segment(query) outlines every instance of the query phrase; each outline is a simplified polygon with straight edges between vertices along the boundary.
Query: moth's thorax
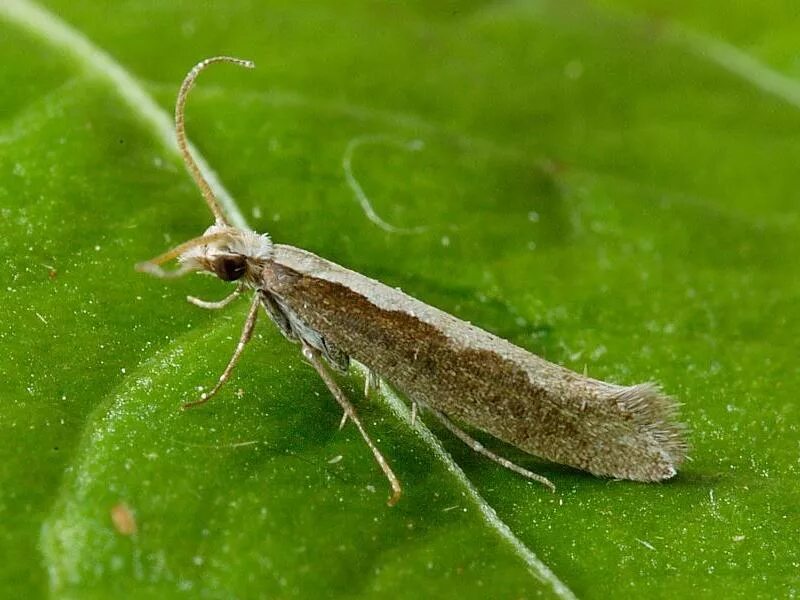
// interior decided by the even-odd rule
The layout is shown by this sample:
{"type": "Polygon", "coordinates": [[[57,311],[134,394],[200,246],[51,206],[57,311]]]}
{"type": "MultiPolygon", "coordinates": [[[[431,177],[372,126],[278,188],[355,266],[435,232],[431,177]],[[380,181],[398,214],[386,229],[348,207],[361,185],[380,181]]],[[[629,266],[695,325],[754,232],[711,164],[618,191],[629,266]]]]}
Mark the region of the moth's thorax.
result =
{"type": "Polygon", "coordinates": [[[215,223],[204,232],[204,237],[216,237],[206,243],[190,248],[178,257],[181,263],[192,270],[207,271],[226,281],[243,279],[253,286],[258,288],[264,263],[272,257],[273,245],[268,235],[215,223]]]}

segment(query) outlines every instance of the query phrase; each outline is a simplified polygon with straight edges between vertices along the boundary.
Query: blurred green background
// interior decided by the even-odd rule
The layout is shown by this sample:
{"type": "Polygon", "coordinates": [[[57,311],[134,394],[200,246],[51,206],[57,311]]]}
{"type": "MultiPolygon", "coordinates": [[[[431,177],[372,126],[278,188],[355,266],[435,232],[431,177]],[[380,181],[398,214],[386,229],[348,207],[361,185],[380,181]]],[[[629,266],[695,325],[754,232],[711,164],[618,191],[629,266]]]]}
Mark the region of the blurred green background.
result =
{"type": "Polygon", "coordinates": [[[644,0],[461,2],[47,1],[3,0],[0,10],[0,247],[3,260],[0,349],[0,596],[11,598],[203,597],[459,597],[464,598],[797,597],[800,589],[798,385],[800,16],[795,2],[658,2],[644,0]],[[188,107],[188,131],[254,228],[381,280],[570,368],[625,385],[654,379],[683,403],[683,418],[691,427],[692,458],[676,479],[660,486],[608,481],[530,458],[483,435],[479,439],[556,482],[555,496],[475,455],[430,422],[461,474],[383,398],[363,399],[357,374],[346,383],[366,422],[403,482],[406,494],[395,509],[385,507],[385,482],[352,426],[338,432],[339,410],[315,374],[265,319],[228,388],[208,407],[184,414],[177,408],[215,380],[236,343],[246,302],[213,315],[185,303],[185,294],[220,299],[228,290],[221,282],[197,277],[166,283],[133,272],[133,265],[201,232],[211,221],[164,130],[180,80],[196,61],[219,53],[254,59],[255,72],[219,65],[201,78],[188,107]],[[345,168],[349,145],[351,174],[383,220],[415,233],[389,233],[366,218],[345,168]],[[124,536],[113,526],[112,508],[127,505],[138,532],[124,536]]]}

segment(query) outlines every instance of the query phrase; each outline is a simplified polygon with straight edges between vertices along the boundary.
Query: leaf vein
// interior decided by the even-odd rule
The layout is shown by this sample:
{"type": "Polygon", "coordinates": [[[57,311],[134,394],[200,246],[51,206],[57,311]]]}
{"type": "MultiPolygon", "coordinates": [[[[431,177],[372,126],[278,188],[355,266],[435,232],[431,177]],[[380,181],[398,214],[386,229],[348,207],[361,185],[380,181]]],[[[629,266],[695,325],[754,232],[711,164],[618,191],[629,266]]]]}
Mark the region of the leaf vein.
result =
{"type": "MultiPolygon", "coordinates": [[[[97,75],[110,84],[129,109],[145,123],[165,149],[177,158],[179,154],[172,121],[168,114],[164,111],[127,70],[107,53],[95,45],[90,40],[61,19],[33,2],[26,0],[4,0],[0,5],[0,17],[34,35],[46,43],[70,53],[88,73],[97,75]]],[[[244,218],[229,193],[196,148],[192,147],[193,152],[211,187],[228,213],[232,223],[240,227],[247,227],[244,218]]]]}

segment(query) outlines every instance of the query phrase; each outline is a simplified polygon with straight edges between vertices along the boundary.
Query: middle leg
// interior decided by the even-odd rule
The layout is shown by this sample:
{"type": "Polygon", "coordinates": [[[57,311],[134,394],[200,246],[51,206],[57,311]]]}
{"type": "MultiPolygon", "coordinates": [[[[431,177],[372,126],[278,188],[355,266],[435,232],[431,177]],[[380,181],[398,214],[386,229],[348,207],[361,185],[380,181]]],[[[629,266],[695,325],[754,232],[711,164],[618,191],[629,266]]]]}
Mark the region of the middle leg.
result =
{"type": "Polygon", "coordinates": [[[385,458],[367,433],[353,407],[326,367],[321,358],[319,351],[310,346],[303,344],[303,354],[309,361],[320,376],[343,410],[346,417],[355,424],[389,482],[392,489],[392,494],[388,501],[388,506],[394,506],[400,498],[402,491],[399,481],[385,458]]]}

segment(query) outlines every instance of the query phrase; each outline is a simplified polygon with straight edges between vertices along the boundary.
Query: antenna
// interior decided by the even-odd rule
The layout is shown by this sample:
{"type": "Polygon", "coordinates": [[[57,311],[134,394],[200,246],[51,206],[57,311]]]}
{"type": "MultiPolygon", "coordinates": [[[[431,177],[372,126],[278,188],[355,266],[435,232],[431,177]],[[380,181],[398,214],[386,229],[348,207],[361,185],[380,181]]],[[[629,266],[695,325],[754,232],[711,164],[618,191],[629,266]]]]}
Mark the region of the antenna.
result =
{"type": "Polygon", "coordinates": [[[224,214],[223,210],[209,184],[203,175],[189,148],[188,142],[186,137],[184,111],[187,97],[197,77],[205,68],[214,63],[221,62],[232,63],[247,68],[254,68],[255,64],[251,61],[225,56],[216,56],[201,61],[187,74],[180,88],[177,98],[175,114],[175,119],[177,142],[186,166],[200,190],[217,223],[230,226],[224,214]]]}

